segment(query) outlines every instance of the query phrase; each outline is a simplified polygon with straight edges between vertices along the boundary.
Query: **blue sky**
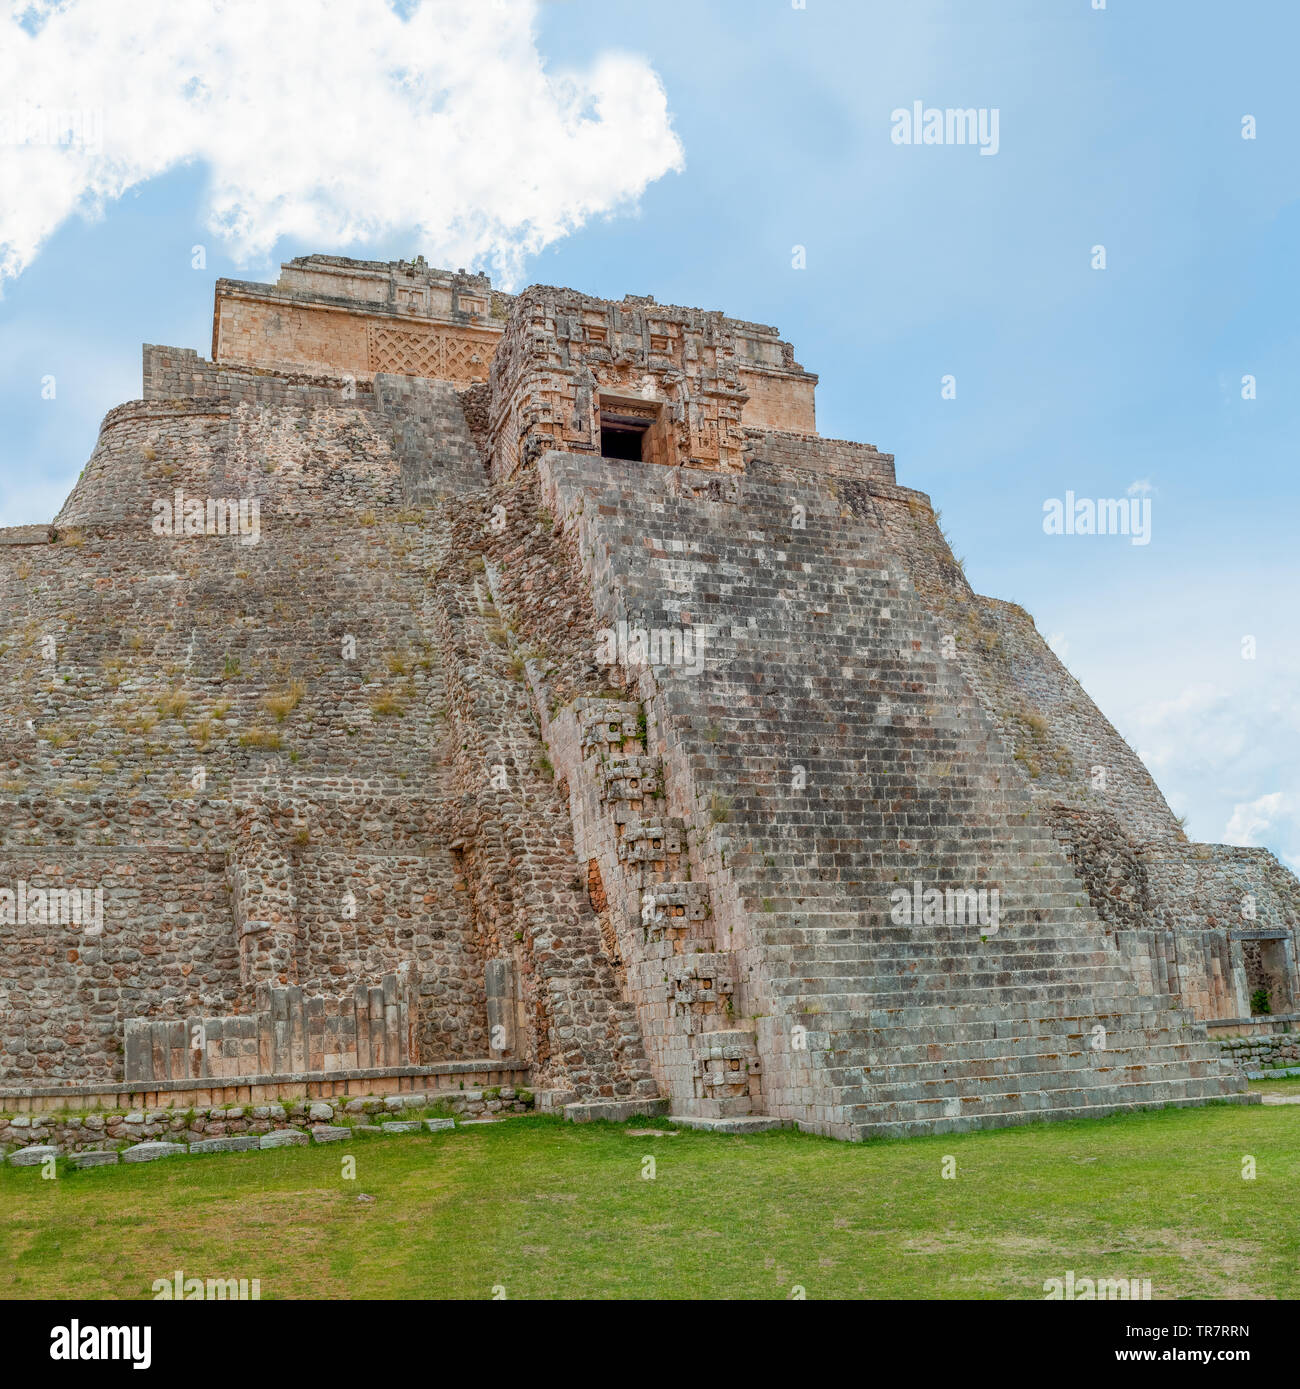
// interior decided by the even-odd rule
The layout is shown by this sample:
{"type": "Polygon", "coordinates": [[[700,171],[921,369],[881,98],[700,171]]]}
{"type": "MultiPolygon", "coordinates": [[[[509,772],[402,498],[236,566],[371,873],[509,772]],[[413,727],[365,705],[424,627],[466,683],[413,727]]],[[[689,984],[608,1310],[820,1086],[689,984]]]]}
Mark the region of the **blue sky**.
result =
{"type": "MultiPolygon", "coordinates": [[[[138,395],[141,341],[208,348],[215,277],[274,278],[280,260],[315,251],[475,265],[617,297],[631,291],[777,324],[819,382],[818,419],[823,434],[868,441],[896,454],[899,481],[930,493],[978,591],[1020,602],[1153,771],[1193,838],[1261,843],[1300,864],[1300,641],[1297,637],[1297,291],[1300,8],[1284,1],[1107,0],[911,0],[905,5],[846,0],[620,3],[559,0],[499,45],[481,30],[465,37],[466,71],[440,56],[435,77],[463,99],[460,159],[430,154],[435,132],[388,115],[382,181],[413,186],[409,199],[365,198],[368,162],[334,131],[340,174],[314,205],[274,206],[264,188],[240,193],[254,227],[232,216],[219,171],[266,147],[268,163],[289,158],[311,120],[245,100],[250,143],[182,130],[117,197],[96,188],[98,215],[63,217],[0,288],[0,525],[49,519],[89,455],[104,411],[138,395]],[[577,74],[586,125],[564,149],[518,148],[503,94],[532,61],[548,75],[577,74]],[[1043,534],[1042,503],[1052,497],[1124,497],[1136,484],[1152,503],[1152,541],[1043,534]],[[999,150],[891,142],[891,112],[913,105],[998,109],[999,150]],[[512,199],[529,208],[528,229],[500,228],[512,199]],[[476,208],[492,201],[493,232],[477,229],[476,208]],[[653,75],[666,95],[666,120],[653,112],[653,75]],[[192,246],[206,247],[206,268],[191,269],[192,246]],[[1106,247],[1106,270],[1091,268],[1093,246],[1106,247]],[[956,377],[956,399],[941,398],[943,376],[956,377]],[[41,399],[44,376],[56,377],[57,398],[41,399]],[[1241,399],[1245,375],[1256,377],[1256,399],[1241,399]],[[1242,139],[1242,117],[1255,118],[1257,139],[1242,139]]],[[[412,74],[422,72],[443,12],[408,2],[392,40],[412,74]]],[[[320,5],[323,19],[360,12],[364,0],[320,5]]],[[[12,19],[0,19],[0,39],[17,65],[12,19]]],[[[27,34],[60,21],[28,7],[27,34]]],[[[26,198],[23,185],[0,188],[0,208],[26,198]]],[[[348,113],[347,86],[330,99],[348,113]]]]}

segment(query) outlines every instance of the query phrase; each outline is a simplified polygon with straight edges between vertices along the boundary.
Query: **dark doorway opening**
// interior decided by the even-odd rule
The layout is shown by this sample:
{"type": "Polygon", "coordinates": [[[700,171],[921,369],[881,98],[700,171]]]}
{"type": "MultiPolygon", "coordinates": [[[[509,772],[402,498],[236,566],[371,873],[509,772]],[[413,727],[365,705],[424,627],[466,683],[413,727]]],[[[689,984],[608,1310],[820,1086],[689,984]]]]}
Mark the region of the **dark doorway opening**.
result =
{"type": "Polygon", "coordinates": [[[616,417],[602,412],[601,419],[601,458],[614,460],[645,461],[644,446],[650,421],[616,417]]]}

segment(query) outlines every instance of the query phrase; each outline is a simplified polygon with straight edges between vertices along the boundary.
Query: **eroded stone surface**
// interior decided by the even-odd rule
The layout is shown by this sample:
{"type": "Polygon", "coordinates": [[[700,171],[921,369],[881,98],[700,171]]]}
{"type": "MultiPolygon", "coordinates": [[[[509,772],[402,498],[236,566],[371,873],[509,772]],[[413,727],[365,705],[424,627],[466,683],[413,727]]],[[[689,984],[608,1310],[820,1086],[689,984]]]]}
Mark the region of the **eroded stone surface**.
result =
{"type": "Polygon", "coordinates": [[[11,1166],[20,1167],[35,1166],[40,1165],[49,1159],[57,1156],[58,1149],[49,1145],[41,1145],[37,1144],[21,1148],[9,1155],[8,1160],[11,1166]]]}
{"type": "Polygon", "coordinates": [[[143,1142],[127,1148],[120,1153],[121,1161],[127,1163],[143,1163],[186,1154],[187,1150],[185,1145],[166,1142],[143,1142]]]}
{"type": "Polygon", "coordinates": [[[12,990],[0,1020],[0,1090],[38,1092],[0,1122],[0,1140],[30,1145],[301,1143],[344,1111],[373,1118],[423,1106],[430,1065],[471,1122],[539,1108],[584,1119],[662,1112],[733,1127],[770,1118],[842,1137],[940,1131],[1240,1095],[1237,1071],[1294,1061],[1300,885],[1266,850],[1188,844],[1153,780],[1016,607],[972,592],[924,494],[899,484],[891,454],[815,434],[812,377],[773,327],[633,295],[616,302],[540,285],[513,299],[470,274],[307,256],[272,286],[220,284],[213,364],[184,349],[146,347],[144,399],[110,411],[87,467],[53,526],[1,532],[0,869],[15,921],[0,920],[0,974],[12,990]],[[121,1084],[120,1112],[100,1120],[39,1112],[62,1082],[121,1084]],[[298,1095],[329,1096],[341,1075],[378,1093],[271,1106],[254,1082],[299,1077],[298,1095]],[[64,911],[58,950],[32,951],[27,929],[51,901],[64,911]]]}
{"type": "Polygon", "coordinates": [[[119,1154],[114,1151],[84,1151],[71,1154],[69,1158],[70,1165],[76,1168],[87,1168],[119,1164],[119,1154]]]}
{"type": "Polygon", "coordinates": [[[258,1135],[251,1135],[223,1137],[190,1142],[189,1151],[193,1154],[256,1150],[262,1145],[258,1135]]]}
{"type": "Polygon", "coordinates": [[[305,1145],[310,1142],[310,1136],[305,1132],[294,1129],[284,1129],[262,1135],[259,1140],[259,1148],[268,1149],[305,1145]]]}

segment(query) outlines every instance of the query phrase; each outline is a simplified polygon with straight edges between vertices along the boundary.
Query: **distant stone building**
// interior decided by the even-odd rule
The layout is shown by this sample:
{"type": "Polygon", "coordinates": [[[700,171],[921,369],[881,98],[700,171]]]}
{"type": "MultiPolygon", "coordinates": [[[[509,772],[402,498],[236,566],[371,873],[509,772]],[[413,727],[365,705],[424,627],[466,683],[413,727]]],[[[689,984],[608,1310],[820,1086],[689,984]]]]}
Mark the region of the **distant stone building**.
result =
{"type": "Polygon", "coordinates": [[[0,531],[0,612],[0,1108],[213,1101],[512,1085],[577,1118],[654,1109],[735,1128],[772,1118],[840,1137],[934,1132],[1242,1096],[1234,1053],[1293,1055],[1300,886],[1268,851],[1188,843],[1149,774],[1015,606],[973,594],[922,493],[897,484],[891,454],[816,434],[813,377],[771,327],[635,296],[616,302],[546,286],[508,297],[478,275],[313,255],[288,264],[276,286],[218,281],[211,362],[184,348],[144,348],[144,398],[110,411],[91,459],[54,525],[0,531]]]}

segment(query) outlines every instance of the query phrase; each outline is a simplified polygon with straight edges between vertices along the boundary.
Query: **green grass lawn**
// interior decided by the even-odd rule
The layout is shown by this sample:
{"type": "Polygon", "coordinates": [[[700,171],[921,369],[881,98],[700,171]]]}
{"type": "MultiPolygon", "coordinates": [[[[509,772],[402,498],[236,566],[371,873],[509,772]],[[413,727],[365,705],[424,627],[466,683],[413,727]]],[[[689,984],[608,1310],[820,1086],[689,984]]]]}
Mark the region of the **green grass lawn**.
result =
{"type": "Polygon", "coordinates": [[[39,1169],[0,1168],[0,1297],[150,1297],[152,1281],[182,1268],[188,1276],[259,1278],[263,1298],[490,1298],[498,1285],[508,1298],[785,1298],[799,1284],[810,1298],[1042,1298],[1045,1278],[1150,1277],[1155,1297],[1300,1297],[1300,1106],[1210,1106],[963,1135],[850,1145],[785,1131],[740,1138],[682,1132],[661,1138],[634,1133],[656,1123],[572,1125],[539,1115],[454,1132],[356,1140],[328,1146],[186,1158],[41,1177],[39,1169]],[[356,1158],[356,1180],[342,1179],[343,1157],[356,1158]],[[1257,1177],[1242,1180],[1244,1155],[1255,1158],[1257,1177]],[[945,1154],[956,1158],[956,1178],[940,1175],[945,1154]],[[652,1181],[641,1175],[649,1155],[657,1167],[652,1181]]]}

